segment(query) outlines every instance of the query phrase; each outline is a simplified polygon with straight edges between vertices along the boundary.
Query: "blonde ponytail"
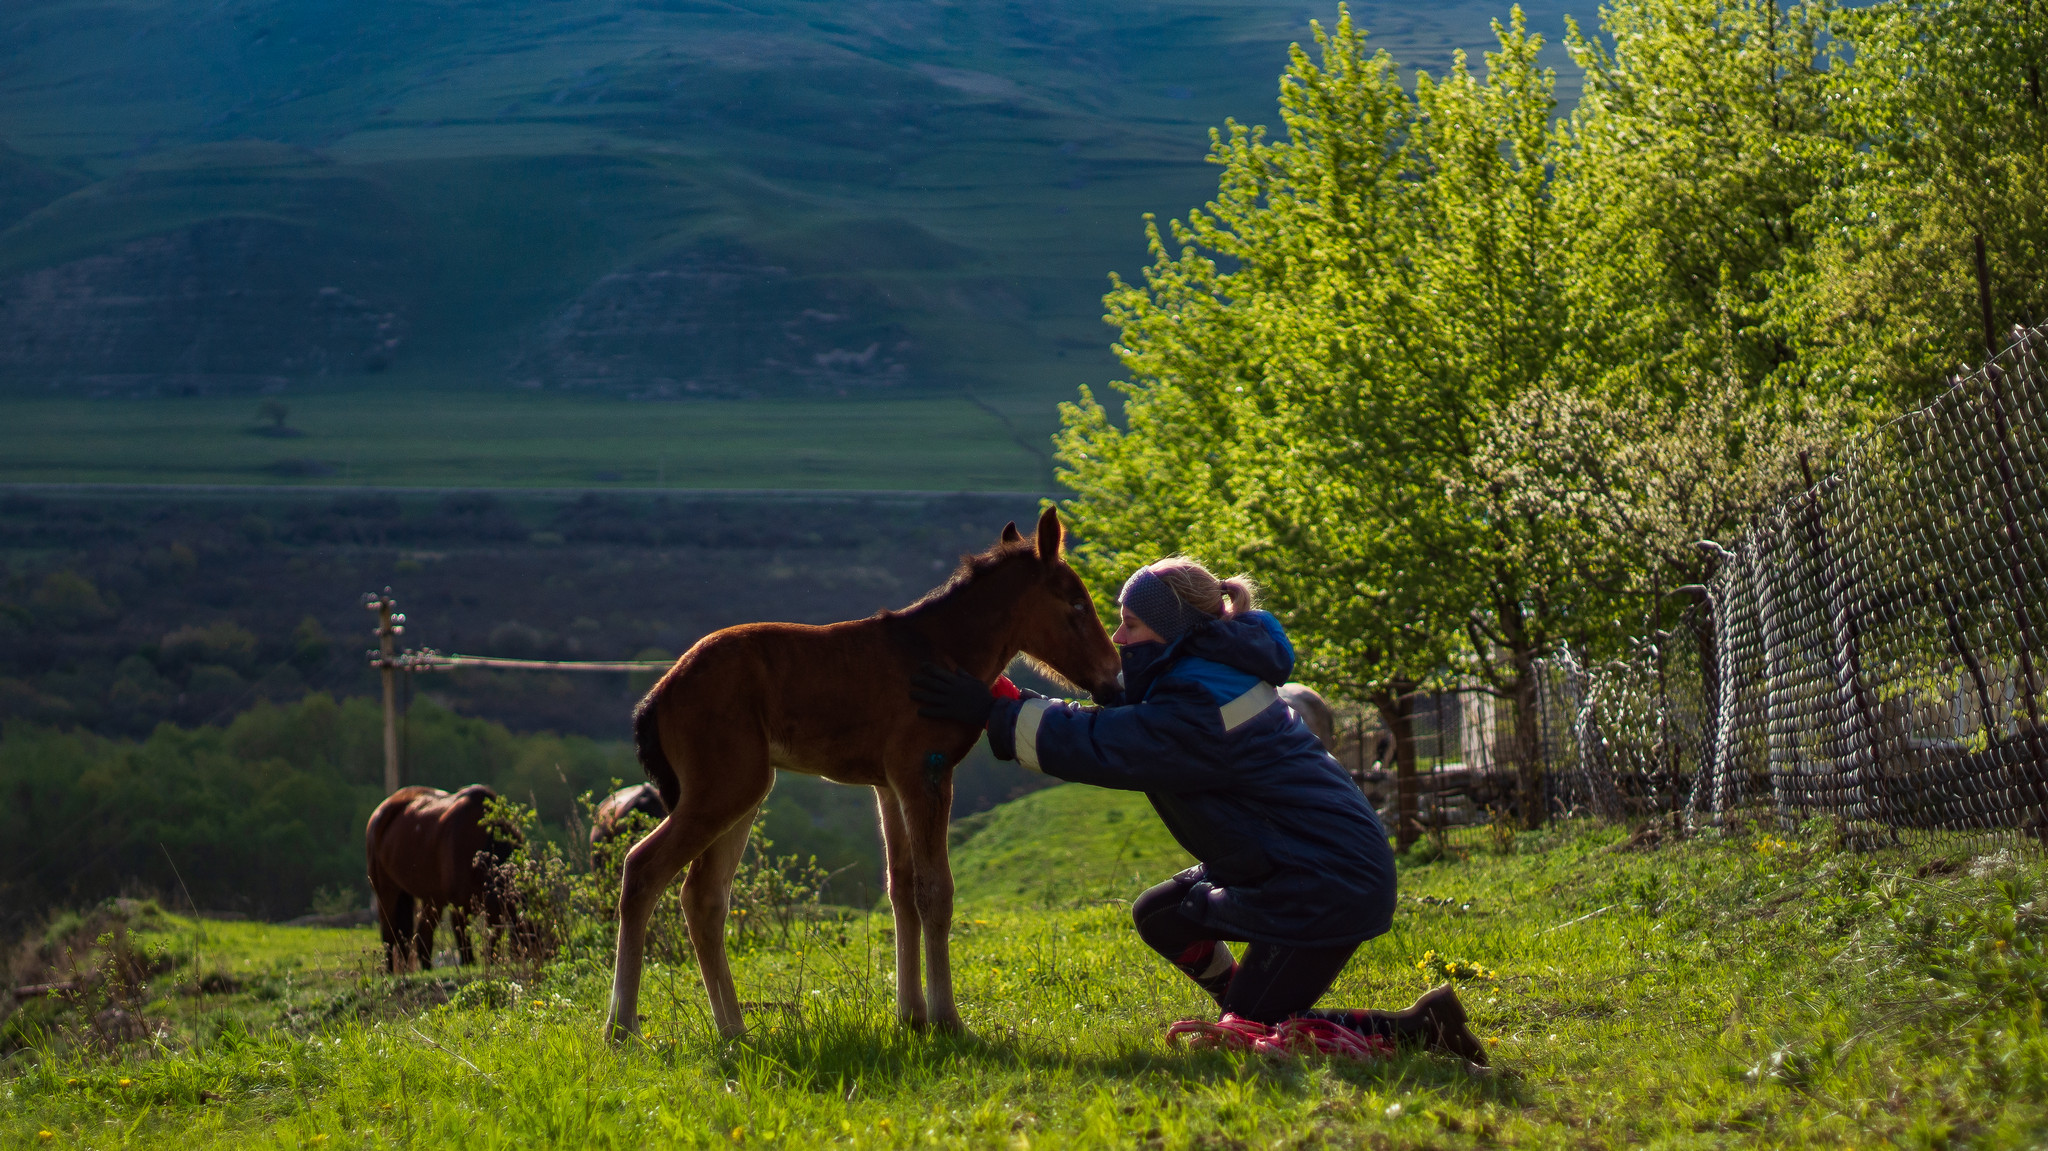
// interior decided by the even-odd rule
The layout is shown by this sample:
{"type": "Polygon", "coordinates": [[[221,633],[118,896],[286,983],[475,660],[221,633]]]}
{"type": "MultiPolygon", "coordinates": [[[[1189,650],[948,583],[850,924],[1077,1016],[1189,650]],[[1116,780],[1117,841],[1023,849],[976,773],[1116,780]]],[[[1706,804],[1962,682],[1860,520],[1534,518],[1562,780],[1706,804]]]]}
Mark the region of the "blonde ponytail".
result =
{"type": "Polygon", "coordinates": [[[1248,576],[1237,575],[1220,581],[1219,588],[1223,602],[1219,604],[1225,617],[1239,615],[1254,609],[1257,588],[1248,576]]]}

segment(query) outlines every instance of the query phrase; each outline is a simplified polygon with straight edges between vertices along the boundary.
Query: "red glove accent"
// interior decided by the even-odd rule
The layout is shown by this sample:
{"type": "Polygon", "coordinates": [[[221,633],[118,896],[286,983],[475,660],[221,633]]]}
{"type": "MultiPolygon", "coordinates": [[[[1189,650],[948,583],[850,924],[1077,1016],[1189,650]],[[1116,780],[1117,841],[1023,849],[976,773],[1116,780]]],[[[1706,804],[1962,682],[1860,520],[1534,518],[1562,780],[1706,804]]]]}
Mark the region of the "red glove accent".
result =
{"type": "Polygon", "coordinates": [[[995,698],[1014,701],[1021,699],[1021,690],[1005,675],[1000,675],[990,689],[991,696],[995,698]]]}

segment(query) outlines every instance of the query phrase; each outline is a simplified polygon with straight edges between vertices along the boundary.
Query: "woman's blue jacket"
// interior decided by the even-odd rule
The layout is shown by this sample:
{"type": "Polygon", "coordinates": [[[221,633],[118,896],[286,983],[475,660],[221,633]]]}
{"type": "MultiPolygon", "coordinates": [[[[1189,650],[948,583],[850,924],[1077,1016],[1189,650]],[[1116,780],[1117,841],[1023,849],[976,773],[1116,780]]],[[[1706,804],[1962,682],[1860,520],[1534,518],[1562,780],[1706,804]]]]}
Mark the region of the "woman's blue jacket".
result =
{"type": "Polygon", "coordinates": [[[1226,939],[1298,946],[1340,946],[1369,940],[1389,930],[1396,897],[1395,862],[1382,826],[1357,786],[1274,689],[1293,671],[1294,651],[1276,618],[1256,610],[1199,626],[1159,655],[1123,706],[1102,707],[1048,699],[998,700],[987,725],[994,754],[1064,780],[1145,793],[1179,844],[1199,861],[1200,878],[1182,904],[1182,911],[1226,939]]]}

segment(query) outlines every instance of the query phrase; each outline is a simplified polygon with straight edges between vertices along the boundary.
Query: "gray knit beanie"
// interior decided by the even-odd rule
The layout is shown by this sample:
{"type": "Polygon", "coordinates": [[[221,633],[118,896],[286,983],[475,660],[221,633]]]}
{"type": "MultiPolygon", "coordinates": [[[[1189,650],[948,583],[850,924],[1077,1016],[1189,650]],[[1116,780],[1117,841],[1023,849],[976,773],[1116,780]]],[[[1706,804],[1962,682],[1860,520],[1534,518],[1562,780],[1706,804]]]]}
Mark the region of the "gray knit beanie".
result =
{"type": "Polygon", "coordinates": [[[1214,618],[1183,602],[1165,580],[1148,568],[1141,568],[1131,576],[1121,591],[1119,602],[1168,643],[1175,642],[1198,625],[1214,618]]]}

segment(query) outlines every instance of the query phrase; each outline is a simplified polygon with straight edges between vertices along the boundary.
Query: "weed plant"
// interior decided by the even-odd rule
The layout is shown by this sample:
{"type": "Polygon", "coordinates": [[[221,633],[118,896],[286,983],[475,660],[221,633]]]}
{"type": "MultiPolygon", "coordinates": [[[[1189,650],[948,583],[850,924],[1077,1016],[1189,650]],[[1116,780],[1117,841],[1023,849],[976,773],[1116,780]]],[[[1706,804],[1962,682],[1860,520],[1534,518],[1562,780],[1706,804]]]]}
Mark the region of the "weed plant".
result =
{"type": "Polygon", "coordinates": [[[1191,987],[1136,941],[1123,900],[1179,862],[1126,797],[1062,786],[1007,805],[954,853],[965,893],[955,926],[954,965],[968,1036],[912,1033],[894,1022],[891,927],[886,913],[796,914],[734,951],[750,1032],[739,1042],[718,1040],[686,949],[656,953],[645,984],[646,1040],[614,1049],[599,1034],[610,970],[606,933],[598,920],[576,923],[551,960],[498,971],[481,991],[474,970],[389,977],[340,957],[324,981],[289,963],[294,938],[312,952],[337,935],[368,953],[373,934],[290,930],[159,918],[130,928],[179,964],[140,993],[151,1035],[111,1046],[65,1041],[78,1013],[8,1054],[0,1080],[0,1140],[12,1145],[502,1146],[1421,1147],[2020,1146],[2048,1135],[2048,1039],[2039,1023],[2048,962],[2048,870],[2036,857],[1990,846],[1925,845],[1849,854],[1827,827],[1704,835],[1631,850],[1629,828],[1568,824],[1498,842],[1454,840],[1430,863],[1405,860],[1395,929],[1361,949],[1325,1003],[1401,1007],[1441,977],[1453,977],[1494,1060],[1489,1074],[1417,1051],[1375,1064],[1182,1052],[1161,1038],[1166,1022],[1214,1013],[1191,987]],[[1032,860],[1022,828],[1049,854],[1096,850],[1085,884],[1032,860]],[[234,993],[205,992],[206,971],[237,972],[234,993]],[[186,940],[198,930],[209,940],[197,963],[186,940]]]}

